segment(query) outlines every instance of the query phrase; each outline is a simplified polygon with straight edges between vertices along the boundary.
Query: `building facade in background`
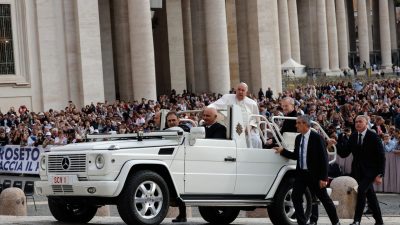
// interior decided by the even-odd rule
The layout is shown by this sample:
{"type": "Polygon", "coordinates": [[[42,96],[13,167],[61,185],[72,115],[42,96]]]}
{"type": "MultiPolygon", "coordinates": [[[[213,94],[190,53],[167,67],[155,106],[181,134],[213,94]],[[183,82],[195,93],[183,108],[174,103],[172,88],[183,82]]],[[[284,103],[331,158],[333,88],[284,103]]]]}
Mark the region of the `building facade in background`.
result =
{"type": "Polygon", "coordinates": [[[306,66],[308,72],[338,76],[344,70],[375,65],[383,69],[391,69],[392,64],[399,64],[399,58],[395,1],[391,0],[0,0],[0,111],[5,112],[11,106],[25,105],[35,111],[63,108],[69,100],[80,106],[96,102],[123,100],[156,99],[157,95],[169,93],[174,88],[179,94],[183,91],[226,93],[240,81],[247,82],[252,92],[271,87],[275,94],[282,91],[282,71],[281,64],[291,59],[306,66]]]}

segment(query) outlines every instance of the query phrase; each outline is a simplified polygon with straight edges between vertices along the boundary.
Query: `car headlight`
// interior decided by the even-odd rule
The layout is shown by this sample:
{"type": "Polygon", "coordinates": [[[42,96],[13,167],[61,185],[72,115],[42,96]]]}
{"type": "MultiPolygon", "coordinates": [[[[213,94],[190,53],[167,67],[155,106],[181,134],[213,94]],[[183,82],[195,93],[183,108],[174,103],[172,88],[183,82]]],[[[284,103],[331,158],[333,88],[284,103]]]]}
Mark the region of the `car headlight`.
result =
{"type": "Polygon", "coordinates": [[[99,154],[100,155],[97,155],[95,160],[95,164],[97,168],[98,169],[102,169],[104,167],[105,163],[105,159],[103,155],[99,154]]]}
{"type": "Polygon", "coordinates": [[[44,156],[42,156],[40,162],[40,166],[42,170],[45,170],[46,168],[46,157],[44,156]]]}

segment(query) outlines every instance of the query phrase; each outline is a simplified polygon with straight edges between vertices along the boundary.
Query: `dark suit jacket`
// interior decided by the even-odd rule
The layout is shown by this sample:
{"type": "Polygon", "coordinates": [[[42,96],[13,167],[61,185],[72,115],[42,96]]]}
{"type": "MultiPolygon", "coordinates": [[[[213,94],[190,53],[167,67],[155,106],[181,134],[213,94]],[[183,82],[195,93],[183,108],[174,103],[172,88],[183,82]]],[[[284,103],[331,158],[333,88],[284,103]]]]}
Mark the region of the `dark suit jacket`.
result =
{"type": "MultiPolygon", "coordinates": [[[[319,134],[314,131],[311,131],[310,136],[308,141],[307,154],[307,160],[306,158],[308,170],[311,173],[312,177],[318,180],[328,180],[328,157],[326,149],[326,145],[325,142],[319,134]]],[[[300,169],[299,160],[299,155],[301,138],[301,134],[296,137],[295,144],[295,148],[293,152],[289,151],[285,149],[281,154],[281,155],[290,159],[297,160],[297,164],[296,169],[298,170],[300,169]]]]}
{"type": "Polygon", "coordinates": [[[211,125],[208,129],[206,125],[205,128],[206,139],[207,138],[222,139],[226,139],[226,127],[218,123],[213,123],[215,124],[211,125]]]}
{"type": "Polygon", "coordinates": [[[385,154],[382,142],[379,136],[372,131],[368,130],[367,131],[363,140],[362,148],[358,147],[357,143],[358,139],[358,132],[355,132],[351,135],[347,144],[341,143],[339,142],[337,145],[337,150],[339,155],[344,158],[348,156],[352,153],[353,155],[352,170],[352,174],[355,176],[356,180],[360,179],[360,175],[370,177],[371,179],[375,177],[380,174],[384,175],[385,169],[385,154]]]}
{"type": "MultiPolygon", "coordinates": [[[[297,132],[296,124],[296,120],[284,120],[280,131],[282,135],[285,132],[297,132]]],[[[293,111],[286,115],[284,116],[289,117],[294,117],[296,118],[298,116],[296,111],[294,109],[293,111]]]]}

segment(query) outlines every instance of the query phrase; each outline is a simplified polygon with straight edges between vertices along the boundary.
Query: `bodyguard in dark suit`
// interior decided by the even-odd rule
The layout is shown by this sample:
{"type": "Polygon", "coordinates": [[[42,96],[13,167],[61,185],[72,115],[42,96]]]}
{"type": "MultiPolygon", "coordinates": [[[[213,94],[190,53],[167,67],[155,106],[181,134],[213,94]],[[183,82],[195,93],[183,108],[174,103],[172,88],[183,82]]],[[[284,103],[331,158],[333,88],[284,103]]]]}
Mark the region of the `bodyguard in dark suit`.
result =
{"type": "Polygon", "coordinates": [[[312,194],[316,195],[323,205],[329,217],[332,224],[340,224],[335,207],[326,190],[328,178],[328,158],[325,143],[320,135],[310,129],[311,123],[309,116],[305,115],[297,116],[296,124],[297,130],[300,134],[296,137],[295,144],[295,148],[293,152],[287,150],[281,147],[276,147],[275,150],[283,156],[297,161],[296,170],[296,175],[293,190],[293,202],[296,212],[297,221],[299,225],[306,225],[307,219],[304,214],[303,206],[302,205],[303,201],[302,197],[307,187],[308,187],[312,194]]]}
{"type": "Polygon", "coordinates": [[[385,155],[383,145],[381,140],[377,134],[367,129],[368,117],[362,115],[356,116],[355,125],[356,131],[350,137],[347,143],[343,143],[339,142],[337,145],[338,154],[343,158],[349,156],[351,152],[353,154],[352,169],[352,176],[358,181],[358,187],[357,200],[354,218],[354,222],[350,225],[359,225],[361,220],[367,197],[369,208],[372,210],[376,225],[382,225],[383,221],[378,201],[372,183],[381,184],[385,168],[385,155]]]}
{"type": "Polygon", "coordinates": [[[226,139],[226,127],[216,122],[217,118],[217,112],[215,108],[209,107],[210,108],[206,108],[203,112],[203,117],[205,129],[206,138],[219,139],[226,139]]]}
{"type": "MultiPolygon", "coordinates": [[[[289,97],[286,97],[282,99],[280,103],[284,114],[287,117],[297,117],[298,115],[297,111],[295,109],[295,102],[293,98],[289,97]]],[[[287,119],[283,121],[283,123],[280,132],[282,134],[286,132],[297,132],[296,124],[296,120],[291,120],[287,119]]],[[[319,213],[318,204],[312,204],[312,207],[310,221],[310,225],[316,225],[319,217],[319,213]]],[[[316,197],[314,194],[312,197],[314,202],[316,202],[316,197]]]]}

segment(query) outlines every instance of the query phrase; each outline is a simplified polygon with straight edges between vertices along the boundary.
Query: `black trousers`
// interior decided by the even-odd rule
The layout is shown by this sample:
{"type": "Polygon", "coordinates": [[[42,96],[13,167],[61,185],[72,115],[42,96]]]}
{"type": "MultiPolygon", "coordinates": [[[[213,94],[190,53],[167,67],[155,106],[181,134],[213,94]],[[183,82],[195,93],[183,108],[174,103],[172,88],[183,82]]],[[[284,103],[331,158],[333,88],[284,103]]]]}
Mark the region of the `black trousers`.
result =
{"type": "Polygon", "coordinates": [[[316,223],[318,221],[319,215],[318,203],[316,202],[317,200],[317,198],[314,193],[312,196],[313,204],[312,203],[311,213],[310,222],[314,222],[316,223]]]}
{"type": "Polygon", "coordinates": [[[320,201],[323,205],[325,209],[332,224],[335,224],[339,222],[335,207],[325,188],[320,189],[319,185],[319,181],[312,177],[308,171],[296,170],[297,174],[294,185],[293,190],[293,202],[296,212],[296,218],[299,225],[306,225],[307,219],[305,216],[303,207],[302,202],[303,204],[303,195],[307,187],[308,187],[312,195],[314,194],[320,201]]]}
{"type": "Polygon", "coordinates": [[[359,221],[360,223],[366,203],[366,198],[368,201],[368,206],[371,210],[373,212],[373,216],[377,224],[383,224],[383,221],[381,212],[378,200],[377,199],[376,194],[373,187],[374,177],[365,177],[358,179],[358,189],[356,206],[354,218],[354,221],[359,221]]]}
{"type": "Polygon", "coordinates": [[[185,203],[179,200],[178,199],[179,214],[177,217],[178,218],[185,218],[187,217],[186,212],[186,207],[185,203]]]}

